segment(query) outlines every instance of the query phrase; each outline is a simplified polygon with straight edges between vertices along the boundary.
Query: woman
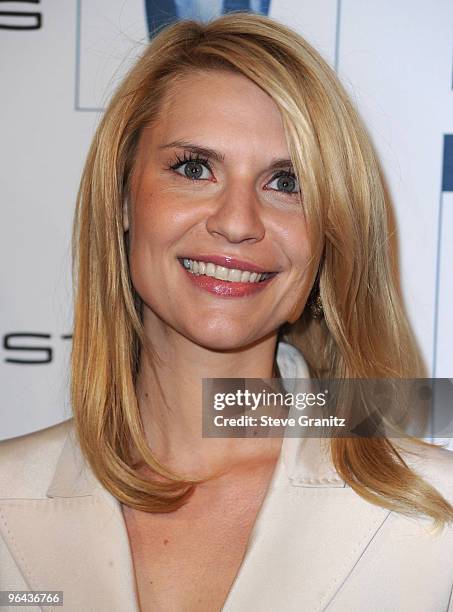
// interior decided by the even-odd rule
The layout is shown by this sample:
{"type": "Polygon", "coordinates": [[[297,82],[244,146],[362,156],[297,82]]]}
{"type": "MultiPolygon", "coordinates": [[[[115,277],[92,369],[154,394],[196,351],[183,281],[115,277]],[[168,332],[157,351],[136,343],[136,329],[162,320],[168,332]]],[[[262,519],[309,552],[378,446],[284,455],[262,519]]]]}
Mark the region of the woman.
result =
{"type": "Polygon", "coordinates": [[[335,74],[307,42],[284,26],[261,16],[237,13],[203,24],[182,21],[161,31],[148,46],[111,101],[92,144],[82,179],[74,230],[76,290],[72,369],[72,421],[2,444],[2,562],[7,573],[1,588],[63,590],[67,610],[270,610],[453,610],[452,454],[427,444],[382,438],[283,439],[271,436],[254,439],[201,437],[202,378],[402,378],[425,374],[398,293],[389,204],[371,142],[335,74]],[[429,522],[445,527],[439,535],[429,531],[429,522]]]}

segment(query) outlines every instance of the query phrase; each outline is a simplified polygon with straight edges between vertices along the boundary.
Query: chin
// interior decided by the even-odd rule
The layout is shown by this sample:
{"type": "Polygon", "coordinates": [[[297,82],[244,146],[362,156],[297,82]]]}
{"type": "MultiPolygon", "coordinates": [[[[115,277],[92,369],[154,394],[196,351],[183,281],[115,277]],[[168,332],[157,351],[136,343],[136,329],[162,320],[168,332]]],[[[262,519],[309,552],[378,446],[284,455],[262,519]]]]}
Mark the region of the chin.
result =
{"type": "Polygon", "coordinates": [[[186,337],[195,343],[208,349],[221,351],[238,349],[244,347],[257,341],[262,335],[257,331],[255,334],[243,323],[236,325],[228,325],[224,320],[216,325],[214,322],[201,326],[198,324],[195,329],[187,330],[186,337]]]}

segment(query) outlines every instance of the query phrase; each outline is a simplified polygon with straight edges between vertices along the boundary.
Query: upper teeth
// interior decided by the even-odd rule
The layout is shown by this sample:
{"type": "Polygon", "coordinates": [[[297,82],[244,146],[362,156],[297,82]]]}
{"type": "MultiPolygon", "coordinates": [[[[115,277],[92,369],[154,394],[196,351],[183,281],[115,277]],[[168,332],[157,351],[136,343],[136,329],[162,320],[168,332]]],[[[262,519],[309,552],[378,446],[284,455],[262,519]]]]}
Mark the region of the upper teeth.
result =
{"type": "Polygon", "coordinates": [[[237,282],[258,282],[267,278],[272,274],[270,273],[259,273],[229,268],[218,265],[211,262],[203,262],[184,258],[183,263],[184,267],[193,274],[210,276],[222,280],[237,282]]]}

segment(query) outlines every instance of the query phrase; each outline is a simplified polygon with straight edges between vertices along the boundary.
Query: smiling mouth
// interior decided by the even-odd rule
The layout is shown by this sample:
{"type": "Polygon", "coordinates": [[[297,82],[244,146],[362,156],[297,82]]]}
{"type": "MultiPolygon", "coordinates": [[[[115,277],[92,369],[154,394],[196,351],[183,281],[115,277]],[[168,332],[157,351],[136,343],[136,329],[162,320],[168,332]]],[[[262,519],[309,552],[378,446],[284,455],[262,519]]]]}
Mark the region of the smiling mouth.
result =
{"type": "Polygon", "coordinates": [[[276,275],[279,272],[256,272],[248,270],[242,270],[223,266],[210,262],[199,261],[186,258],[178,258],[179,262],[188,272],[198,276],[209,276],[224,281],[234,283],[260,283],[276,275]]]}

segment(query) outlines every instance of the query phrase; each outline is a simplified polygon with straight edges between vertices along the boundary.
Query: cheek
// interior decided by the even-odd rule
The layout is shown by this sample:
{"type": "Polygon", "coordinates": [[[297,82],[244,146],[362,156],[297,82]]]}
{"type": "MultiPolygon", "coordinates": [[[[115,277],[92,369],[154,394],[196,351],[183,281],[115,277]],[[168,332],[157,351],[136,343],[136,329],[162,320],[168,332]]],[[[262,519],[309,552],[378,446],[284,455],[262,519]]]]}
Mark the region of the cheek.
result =
{"type": "Polygon", "coordinates": [[[146,286],[149,282],[149,273],[153,268],[153,263],[157,263],[153,255],[153,250],[159,248],[158,240],[160,233],[160,229],[158,222],[160,216],[156,207],[158,200],[154,198],[152,193],[149,193],[145,196],[143,192],[134,198],[134,203],[131,212],[129,242],[129,266],[132,283],[139,294],[146,302],[146,286]]]}
{"type": "Polygon", "coordinates": [[[171,228],[175,226],[172,221],[172,213],[170,209],[161,198],[150,195],[144,200],[143,198],[136,202],[133,213],[131,239],[131,250],[133,254],[143,249],[148,251],[161,248],[167,239],[167,235],[171,235],[171,228]]]}
{"type": "Polygon", "coordinates": [[[287,260],[294,272],[298,272],[302,273],[306,268],[310,260],[312,252],[305,220],[303,216],[298,214],[290,218],[288,217],[281,221],[279,229],[279,235],[282,247],[284,249],[287,260]]]}
{"type": "Polygon", "coordinates": [[[181,236],[195,223],[199,221],[200,214],[199,207],[195,206],[194,202],[175,190],[166,189],[155,193],[148,193],[146,197],[141,197],[136,201],[133,222],[135,236],[141,240],[148,239],[153,235],[156,239],[156,243],[171,242],[181,236]]]}
{"type": "Polygon", "coordinates": [[[172,278],[176,257],[181,254],[181,246],[182,240],[187,246],[187,236],[191,230],[200,220],[200,214],[196,207],[188,205],[187,198],[183,199],[181,195],[161,190],[156,192],[139,193],[135,198],[132,213],[130,232],[129,261],[129,266],[132,283],[137,291],[146,302],[150,298],[149,289],[159,275],[165,272],[160,281],[172,278]]]}

